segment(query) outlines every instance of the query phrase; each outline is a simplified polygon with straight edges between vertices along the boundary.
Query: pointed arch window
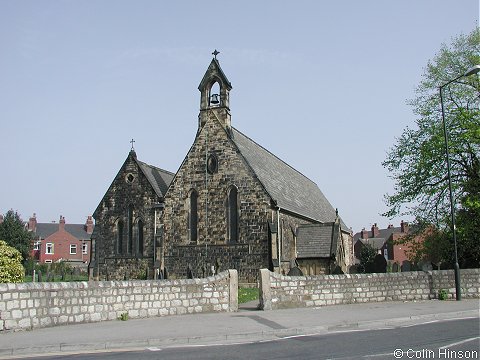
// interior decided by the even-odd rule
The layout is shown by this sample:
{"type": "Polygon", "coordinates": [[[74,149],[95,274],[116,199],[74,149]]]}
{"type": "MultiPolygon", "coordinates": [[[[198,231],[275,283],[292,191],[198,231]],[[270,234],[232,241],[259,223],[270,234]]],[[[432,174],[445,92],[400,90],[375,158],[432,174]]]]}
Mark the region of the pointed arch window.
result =
{"type": "Polygon", "coordinates": [[[116,228],[117,236],[116,247],[116,251],[118,254],[122,254],[123,252],[123,237],[124,231],[123,233],[124,227],[124,223],[121,219],[117,221],[117,230],[116,228]]]}
{"type": "Polygon", "coordinates": [[[189,201],[188,226],[189,230],[188,232],[189,236],[189,241],[192,243],[196,243],[198,239],[198,196],[197,191],[193,190],[190,192],[189,201]]]}
{"type": "Polygon", "coordinates": [[[128,210],[128,234],[127,249],[127,253],[131,254],[133,249],[133,205],[129,205],[128,210]]]}
{"type": "Polygon", "coordinates": [[[137,223],[137,250],[140,256],[144,254],[144,227],[143,222],[140,218],[137,223]]]}
{"type": "Polygon", "coordinates": [[[234,243],[238,241],[238,191],[235,186],[231,186],[228,192],[227,199],[227,206],[226,210],[227,218],[227,241],[230,243],[234,243]]]}

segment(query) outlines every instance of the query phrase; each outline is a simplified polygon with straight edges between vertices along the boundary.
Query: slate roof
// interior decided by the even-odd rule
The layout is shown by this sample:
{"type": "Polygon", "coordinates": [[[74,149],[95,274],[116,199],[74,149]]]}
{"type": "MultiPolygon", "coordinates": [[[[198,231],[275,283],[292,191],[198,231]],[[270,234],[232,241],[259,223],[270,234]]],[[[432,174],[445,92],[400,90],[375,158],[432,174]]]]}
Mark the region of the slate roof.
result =
{"type": "MultiPolygon", "coordinates": [[[[232,129],[233,134],[232,139],[235,144],[262,184],[267,192],[279,207],[286,210],[323,223],[330,222],[334,222],[336,218],[336,211],[326,198],[317,185],[311,180],[242,133],[233,127],[232,129]]],[[[342,229],[348,231],[348,227],[341,221],[342,229]]]]}
{"type": "MultiPolygon", "coordinates": [[[[59,230],[59,223],[36,223],[35,235],[43,239],[45,239],[53,234],[59,230]]],[[[65,224],[65,230],[73,236],[81,240],[90,240],[91,234],[86,233],[86,226],[83,224],[65,224]]]]}
{"type": "Polygon", "coordinates": [[[175,174],[151,165],[147,164],[136,159],[138,165],[147,178],[149,182],[152,186],[154,190],[159,197],[163,197],[165,194],[175,174]]]}
{"type": "Polygon", "coordinates": [[[359,239],[357,240],[364,244],[372,246],[373,248],[377,250],[381,249],[387,240],[387,238],[383,238],[377,237],[378,238],[359,239]]]}
{"type": "MultiPolygon", "coordinates": [[[[400,233],[401,231],[401,227],[391,227],[389,228],[383,229],[379,229],[379,233],[377,237],[378,238],[383,238],[386,240],[390,237],[392,233],[400,233]]],[[[357,232],[354,236],[353,239],[354,243],[361,238],[361,232],[357,232]]],[[[368,235],[371,236],[371,231],[370,232],[369,230],[368,235]]]]}
{"type": "Polygon", "coordinates": [[[329,258],[331,254],[337,252],[332,249],[332,240],[334,236],[334,223],[328,223],[326,224],[316,224],[300,225],[297,229],[297,240],[296,244],[297,254],[297,258],[329,258]]]}

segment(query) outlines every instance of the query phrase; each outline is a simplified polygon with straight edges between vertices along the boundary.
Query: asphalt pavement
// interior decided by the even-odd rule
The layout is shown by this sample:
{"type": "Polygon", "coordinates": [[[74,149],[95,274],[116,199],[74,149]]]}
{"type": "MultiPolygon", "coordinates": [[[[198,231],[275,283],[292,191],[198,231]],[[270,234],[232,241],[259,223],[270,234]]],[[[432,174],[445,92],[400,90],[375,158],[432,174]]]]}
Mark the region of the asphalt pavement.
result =
{"type": "Polygon", "coordinates": [[[198,314],[112,321],[83,324],[59,326],[18,332],[0,332],[0,359],[6,359],[45,354],[61,354],[142,349],[155,349],[193,345],[240,343],[270,340],[291,336],[391,328],[418,324],[434,321],[471,317],[480,318],[480,303],[478,299],[457,301],[446,301],[430,300],[422,301],[370,303],[264,311],[256,311],[256,303],[243,304],[238,312],[198,314]]]}

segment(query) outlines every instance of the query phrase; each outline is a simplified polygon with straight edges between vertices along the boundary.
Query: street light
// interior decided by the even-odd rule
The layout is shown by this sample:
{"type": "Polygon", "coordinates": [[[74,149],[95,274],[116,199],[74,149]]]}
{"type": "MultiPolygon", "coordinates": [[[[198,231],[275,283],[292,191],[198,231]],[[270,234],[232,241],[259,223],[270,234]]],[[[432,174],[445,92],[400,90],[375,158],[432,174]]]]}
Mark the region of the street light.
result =
{"type": "Polygon", "coordinates": [[[476,74],[480,71],[480,65],[476,65],[469,69],[463,74],[455,78],[440,86],[439,88],[441,103],[442,118],[444,131],[445,146],[449,191],[451,214],[452,231],[454,244],[455,260],[454,272],[455,276],[456,298],[457,302],[461,300],[460,275],[457,247],[456,230],[455,219],[454,202],[453,197],[451,176],[450,163],[448,141],[448,136],[445,119],[444,105],[443,100],[443,95],[442,91],[444,87],[454,82],[463,77],[467,77],[471,75],[476,74]]]}

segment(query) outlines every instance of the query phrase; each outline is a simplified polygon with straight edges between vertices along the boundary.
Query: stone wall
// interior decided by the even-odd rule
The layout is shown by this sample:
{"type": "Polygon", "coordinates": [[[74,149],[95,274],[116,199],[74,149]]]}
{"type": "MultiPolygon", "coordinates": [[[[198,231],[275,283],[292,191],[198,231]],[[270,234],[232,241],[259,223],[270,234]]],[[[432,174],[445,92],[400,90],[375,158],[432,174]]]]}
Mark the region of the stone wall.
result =
{"type": "MultiPolygon", "coordinates": [[[[438,298],[438,292],[442,289],[447,290],[449,299],[455,298],[455,291],[454,270],[448,270],[421,272],[331,275],[289,277],[274,273],[266,269],[260,269],[260,307],[265,310],[286,308],[307,307],[364,302],[422,300],[438,298]]],[[[461,279],[462,298],[480,298],[480,269],[461,269],[461,279]]]]}
{"type": "Polygon", "coordinates": [[[118,319],[122,314],[127,313],[129,318],[139,318],[207,312],[225,312],[238,310],[238,276],[236,270],[228,270],[215,276],[202,279],[178,280],[169,280],[81,282],[0,284],[0,330],[22,330],[66,324],[84,323],[118,319]]]}

